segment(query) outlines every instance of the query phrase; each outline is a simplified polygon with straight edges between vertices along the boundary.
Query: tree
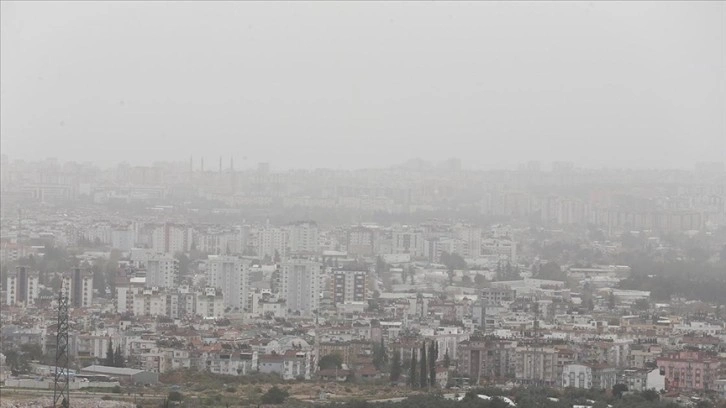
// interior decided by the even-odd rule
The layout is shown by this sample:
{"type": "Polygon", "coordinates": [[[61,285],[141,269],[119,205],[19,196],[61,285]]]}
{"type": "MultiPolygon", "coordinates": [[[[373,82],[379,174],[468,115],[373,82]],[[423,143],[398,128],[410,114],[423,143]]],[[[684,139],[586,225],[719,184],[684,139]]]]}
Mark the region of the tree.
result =
{"type": "Polygon", "coordinates": [[[167,398],[170,402],[171,401],[179,402],[183,400],[183,394],[178,391],[170,391],[167,398]]]}
{"type": "Polygon", "coordinates": [[[416,388],[417,386],[417,358],[415,350],[412,350],[412,356],[410,361],[409,374],[409,384],[412,388],[416,388]]]}
{"type": "Polygon", "coordinates": [[[114,355],[114,367],[124,368],[125,366],[125,362],[124,357],[120,348],[120,345],[117,345],[114,355]]]}
{"type": "Polygon", "coordinates": [[[13,350],[6,352],[6,364],[10,367],[12,375],[17,375],[26,373],[30,372],[31,367],[29,362],[27,354],[13,350]]]}
{"type": "Polygon", "coordinates": [[[426,388],[428,385],[428,378],[427,361],[426,346],[425,341],[422,344],[420,351],[421,352],[420,361],[420,373],[419,382],[421,388],[426,388]]]}
{"type": "Polygon", "coordinates": [[[391,362],[390,375],[390,382],[397,382],[400,377],[402,368],[401,363],[401,358],[399,350],[395,350],[392,356],[391,362]]]}
{"type": "Polygon", "coordinates": [[[513,275],[512,277],[513,271],[512,266],[510,261],[507,261],[507,263],[505,269],[505,275],[507,280],[509,280],[513,279],[513,275]]]}
{"type": "Polygon", "coordinates": [[[448,351],[448,349],[446,349],[445,354],[443,358],[443,361],[444,367],[448,369],[450,366],[451,362],[450,357],[448,351]]]}
{"type": "Polygon", "coordinates": [[[281,262],[281,257],[279,252],[277,251],[279,250],[275,250],[274,255],[274,262],[277,264],[281,262]]]}
{"type": "Polygon", "coordinates": [[[539,266],[538,275],[537,277],[541,279],[559,280],[562,281],[566,280],[566,276],[563,272],[561,268],[557,263],[553,262],[548,262],[539,266]]]}
{"type": "Polygon", "coordinates": [[[173,256],[178,260],[179,272],[179,276],[187,276],[191,275],[191,260],[185,253],[179,252],[173,256]]]}
{"type": "Polygon", "coordinates": [[[329,354],[324,356],[320,359],[319,364],[320,369],[333,369],[337,368],[338,369],[342,368],[342,361],[343,363],[342,357],[338,354],[329,354]]]}
{"type": "Polygon", "coordinates": [[[261,398],[261,404],[269,404],[278,405],[283,404],[286,399],[288,398],[289,394],[286,390],[281,389],[276,386],[271,387],[261,398]]]}
{"type": "Polygon", "coordinates": [[[108,344],[106,355],[104,362],[105,367],[106,366],[113,367],[115,362],[114,354],[114,350],[112,340],[109,339],[108,344]]]}
{"type": "Polygon", "coordinates": [[[639,299],[634,302],[633,308],[638,311],[646,311],[649,309],[650,305],[648,299],[639,299]]]}
{"type": "Polygon", "coordinates": [[[613,396],[617,398],[622,398],[623,393],[627,391],[628,391],[628,389],[627,385],[623,384],[615,384],[612,389],[613,396]]]}
{"type": "Polygon", "coordinates": [[[438,348],[437,343],[435,340],[430,343],[428,354],[429,362],[428,361],[429,371],[429,384],[432,388],[436,386],[436,362],[438,354],[438,348]]]}
{"type": "Polygon", "coordinates": [[[388,362],[388,358],[386,349],[382,337],[379,345],[373,345],[373,363],[376,368],[380,371],[388,362]]]}
{"type": "Polygon", "coordinates": [[[615,309],[616,303],[616,298],[614,294],[614,291],[611,290],[608,297],[608,306],[610,310],[611,310],[615,309]]]}

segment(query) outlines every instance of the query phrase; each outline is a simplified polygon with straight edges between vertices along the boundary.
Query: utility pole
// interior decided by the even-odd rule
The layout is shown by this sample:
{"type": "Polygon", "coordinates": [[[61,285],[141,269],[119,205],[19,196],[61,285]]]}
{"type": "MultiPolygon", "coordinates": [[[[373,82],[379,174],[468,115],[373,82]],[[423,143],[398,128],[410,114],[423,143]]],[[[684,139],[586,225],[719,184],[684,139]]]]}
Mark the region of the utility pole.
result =
{"type": "Polygon", "coordinates": [[[55,364],[53,408],[70,408],[69,381],[70,377],[69,372],[69,317],[68,298],[66,297],[61,282],[61,288],[58,299],[58,309],[55,364]]]}

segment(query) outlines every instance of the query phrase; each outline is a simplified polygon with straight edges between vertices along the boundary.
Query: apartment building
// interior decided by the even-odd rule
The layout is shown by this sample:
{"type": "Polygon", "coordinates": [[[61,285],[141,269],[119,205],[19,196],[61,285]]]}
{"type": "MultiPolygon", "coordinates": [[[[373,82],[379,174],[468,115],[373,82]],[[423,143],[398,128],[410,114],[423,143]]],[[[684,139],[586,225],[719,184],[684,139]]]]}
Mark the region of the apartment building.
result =
{"type": "Polygon", "coordinates": [[[71,272],[63,275],[61,289],[68,300],[69,305],[73,307],[91,307],[93,300],[93,274],[90,270],[83,268],[74,268],[71,272]]]}
{"type": "Polygon", "coordinates": [[[221,289],[224,300],[225,307],[240,311],[244,310],[248,307],[249,287],[249,268],[247,262],[235,256],[231,256],[209,255],[207,261],[207,285],[216,288],[221,289]]]}
{"type": "Polygon", "coordinates": [[[28,306],[34,304],[39,295],[39,277],[37,272],[31,271],[29,267],[25,266],[18,266],[15,270],[8,272],[6,283],[6,305],[23,305],[28,306]]]}
{"type": "Polygon", "coordinates": [[[319,307],[321,289],[321,264],[313,261],[300,259],[293,259],[282,263],[280,278],[281,290],[281,296],[285,301],[289,313],[304,316],[311,316],[319,307]]]}
{"type": "Polygon", "coordinates": [[[365,302],[367,291],[367,276],[368,272],[363,270],[336,270],[333,274],[332,284],[333,286],[333,300],[335,305],[358,302],[365,302]]]}

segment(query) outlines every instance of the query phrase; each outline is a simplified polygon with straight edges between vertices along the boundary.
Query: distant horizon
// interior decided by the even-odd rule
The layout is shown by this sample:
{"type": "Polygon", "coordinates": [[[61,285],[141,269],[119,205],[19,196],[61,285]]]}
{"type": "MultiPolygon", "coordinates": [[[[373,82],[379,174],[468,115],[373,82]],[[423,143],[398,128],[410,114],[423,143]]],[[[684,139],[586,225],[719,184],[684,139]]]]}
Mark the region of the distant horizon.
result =
{"type": "MultiPolygon", "coordinates": [[[[695,162],[688,166],[672,166],[668,167],[636,166],[597,165],[591,162],[589,167],[573,160],[540,160],[534,159],[500,165],[495,165],[476,167],[457,157],[451,157],[440,159],[428,159],[416,157],[401,160],[388,165],[364,167],[334,167],[321,165],[313,167],[282,167],[277,163],[269,161],[258,161],[234,157],[234,171],[254,170],[261,164],[268,164],[271,171],[286,171],[339,170],[343,171],[382,170],[403,167],[416,161],[421,161],[433,167],[443,167],[447,161],[454,159],[461,161],[461,171],[517,171],[531,163],[538,163],[540,167],[539,171],[546,172],[553,170],[553,165],[559,163],[568,163],[573,165],[573,170],[620,170],[643,171],[695,171],[699,165],[717,165],[726,170],[726,161],[708,160],[695,162]]],[[[50,156],[40,159],[30,159],[11,155],[3,152],[2,156],[11,162],[18,161],[29,163],[39,163],[55,160],[62,164],[69,163],[88,164],[103,169],[113,169],[124,163],[136,167],[152,167],[156,164],[189,164],[189,157],[185,160],[180,158],[176,159],[141,160],[99,161],[71,159],[50,156]]],[[[205,172],[217,172],[219,168],[219,156],[209,157],[204,156],[204,162],[205,172]]],[[[201,156],[193,157],[193,172],[201,171],[201,156]]],[[[222,156],[222,171],[230,171],[230,156],[222,156]]]]}

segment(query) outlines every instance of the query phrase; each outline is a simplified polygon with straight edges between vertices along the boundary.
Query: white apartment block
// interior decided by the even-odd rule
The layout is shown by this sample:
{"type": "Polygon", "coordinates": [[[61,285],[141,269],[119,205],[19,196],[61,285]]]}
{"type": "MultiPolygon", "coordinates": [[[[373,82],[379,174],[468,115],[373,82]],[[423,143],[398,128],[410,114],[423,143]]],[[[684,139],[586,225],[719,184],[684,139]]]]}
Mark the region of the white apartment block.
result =
{"type": "Polygon", "coordinates": [[[591,389],[593,385],[593,378],[592,369],[587,366],[579,364],[568,364],[563,367],[561,387],[566,388],[570,387],[575,388],[591,389]]]}
{"type": "Polygon", "coordinates": [[[282,297],[285,301],[289,313],[298,314],[302,316],[311,316],[319,307],[321,289],[321,264],[313,261],[297,259],[293,259],[283,263],[280,276],[282,297]]]}
{"type": "Polygon", "coordinates": [[[221,289],[226,307],[242,311],[247,308],[249,293],[249,269],[246,261],[244,261],[237,257],[227,256],[209,255],[207,263],[207,285],[211,287],[221,289]]]}
{"type": "Polygon", "coordinates": [[[288,244],[288,232],[284,229],[272,227],[266,227],[258,231],[257,238],[256,252],[258,257],[266,257],[264,256],[274,257],[276,252],[282,257],[286,257],[288,244]]]}
{"type": "Polygon", "coordinates": [[[75,268],[68,274],[64,274],[62,278],[62,284],[61,289],[63,293],[64,297],[66,297],[70,306],[75,307],[91,307],[93,300],[93,275],[91,271],[81,268],[75,268]]]}
{"type": "Polygon", "coordinates": [[[206,318],[220,318],[224,316],[224,299],[221,291],[215,288],[205,288],[203,293],[197,295],[196,300],[196,315],[206,318]]]}
{"type": "Polygon", "coordinates": [[[454,229],[456,233],[456,237],[466,242],[466,251],[460,255],[466,258],[477,258],[481,256],[482,238],[482,228],[462,225],[457,225],[454,229]]]}
{"type": "Polygon", "coordinates": [[[317,253],[319,248],[319,233],[317,224],[314,222],[306,222],[293,223],[287,227],[288,233],[288,241],[289,251],[293,253],[317,253]]]}
{"type": "Polygon", "coordinates": [[[193,239],[193,230],[186,226],[167,223],[155,228],[152,233],[152,249],[157,252],[174,254],[180,252],[186,252],[190,250],[193,239]]]}
{"type": "Polygon", "coordinates": [[[446,237],[441,237],[430,240],[426,240],[425,255],[432,261],[439,262],[442,254],[445,252],[451,254],[457,254],[465,258],[469,252],[468,242],[462,239],[446,237]]]}
{"type": "Polygon", "coordinates": [[[196,246],[198,250],[204,253],[218,255],[230,255],[241,254],[245,248],[246,242],[241,231],[211,231],[213,232],[198,233],[195,239],[196,246]]]}
{"type": "Polygon", "coordinates": [[[178,260],[169,254],[156,254],[145,261],[146,275],[146,287],[173,288],[177,285],[178,269],[178,260]]]}
{"type": "Polygon", "coordinates": [[[18,266],[15,271],[8,273],[6,284],[6,305],[33,305],[39,295],[39,278],[37,272],[31,272],[28,267],[22,266],[18,266]]]}
{"type": "Polygon", "coordinates": [[[129,227],[116,227],[111,232],[111,242],[112,248],[117,249],[123,251],[129,251],[135,246],[136,242],[136,232],[133,228],[129,227]]]}
{"type": "Polygon", "coordinates": [[[143,278],[131,278],[129,283],[125,285],[120,285],[116,286],[116,309],[117,313],[122,314],[129,313],[133,315],[135,311],[134,300],[136,296],[144,293],[145,279],[143,278]]]}
{"type": "Polygon", "coordinates": [[[421,257],[425,256],[425,239],[422,231],[402,230],[392,232],[392,252],[396,254],[409,254],[413,257],[421,257]]]}
{"type": "Polygon", "coordinates": [[[514,265],[516,264],[517,258],[516,242],[509,239],[499,238],[487,238],[481,242],[481,255],[498,255],[501,259],[509,262],[514,265]]]}

